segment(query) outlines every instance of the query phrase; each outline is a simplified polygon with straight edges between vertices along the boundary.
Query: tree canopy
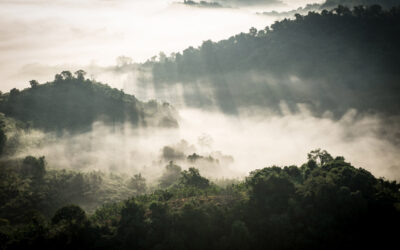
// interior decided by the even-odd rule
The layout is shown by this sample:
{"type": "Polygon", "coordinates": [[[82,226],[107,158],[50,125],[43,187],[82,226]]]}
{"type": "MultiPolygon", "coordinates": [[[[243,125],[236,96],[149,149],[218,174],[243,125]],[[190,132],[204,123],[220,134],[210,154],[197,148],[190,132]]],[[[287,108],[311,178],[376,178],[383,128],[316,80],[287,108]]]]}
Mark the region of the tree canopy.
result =
{"type": "MultiPolygon", "coordinates": [[[[397,242],[398,230],[394,230],[400,221],[400,186],[397,182],[375,177],[364,169],[354,167],[342,157],[334,157],[324,150],[313,150],[308,156],[308,162],[300,166],[268,167],[253,171],[244,181],[222,188],[201,176],[199,170],[192,168],[182,171],[174,185],[144,193],[133,192],[134,196],[123,201],[107,203],[98,206],[94,212],[86,213],[79,205],[70,205],[74,202],[85,204],[84,199],[76,199],[100,188],[102,184],[93,177],[79,173],[69,174],[59,170],[53,173],[46,170],[42,179],[32,182],[34,176],[24,174],[23,169],[0,167],[0,226],[1,248],[6,249],[18,249],[37,246],[46,249],[62,248],[109,249],[276,249],[324,249],[382,247],[389,247],[397,242]],[[73,191],[75,198],[68,194],[73,191]],[[49,204],[53,208],[48,212],[49,204]]],[[[43,160],[27,156],[21,164],[40,165],[43,160]]],[[[171,162],[167,167],[167,171],[182,170],[171,162]]],[[[98,193],[92,198],[101,200],[104,194],[98,193]]],[[[140,174],[133,178],[141,181],[140,174]]]]}

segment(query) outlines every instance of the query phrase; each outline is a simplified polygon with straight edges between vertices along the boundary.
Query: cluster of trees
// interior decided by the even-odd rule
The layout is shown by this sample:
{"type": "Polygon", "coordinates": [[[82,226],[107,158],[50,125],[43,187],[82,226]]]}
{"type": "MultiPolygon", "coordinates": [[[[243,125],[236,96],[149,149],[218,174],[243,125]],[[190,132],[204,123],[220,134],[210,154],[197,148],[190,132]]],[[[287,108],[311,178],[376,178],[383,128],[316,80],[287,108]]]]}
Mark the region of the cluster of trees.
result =
{"type": "Polygon", "coordinates": [[[297,14],[293,20],[285,19],[261,30],[253,28],[247,33],[242,33],[218,42],[206,41],[198,48],[189,47],[182,52],[169,56],[161,55],[158,61],[149,61],[141,66],[152,68],[154,84],[170,86],[180,84],[186,89],[193,89],[185,93],[185,100],[202,99],[192,105],[208,105],[210,96],[201,96],[202,92],[197,90],[202,88],[211,89],[217,104],[224,111],[235,111],[238,107],[257,106],[268,107],[275,111],[279,109],[279,103],[283,101],[287,102],[292,111],[296,111],[296,103],[308,103],[317,115],[329,110],[340,116],[350,108],[355,108],[362,111],[377,111],[390,114],[397,113],[400,107],[398,92],[400,56],[399,46],[400,40],[400,6],[385,10],[376,5],[366,7],[357,6],[352,9],[340,6],[330,11],[324,10],[319,13],[310,12],[306,15],[297,14]]]}
{"type": "Polygon", "coordinates": [[[40,84],[35,80],[30,81],[31,88],[28,88],[21,91],[14,88],[8,93],[2,94],[0,98],[0,111],[7,116],[46,130],[68,130],[72,131],[86,129],[90,128],[93,122],[100,120],[110,124],[116,124],[125,122],[129,122],[134,125],[177,126],[176,120],[174,116],[175,112],[172,107],[167,104],[160,104],[154,101],[146,103],[138,101],[134,96],[126,94],[121,90],[116,89],[89,79],[85,79],[85,71],[79,70],[73,74],[69,71],[65,71],[55,75],[54,81],[40,84]]]}
{"type": "MultiPolygon", "coordinates": [[[[376,247],[384,248],[397,243],[398,230],[395,229],[400,221],[400,185],[396,182],[376,178],[366,170],[354,167],[341,157],[333,157],[325,151],[317,150],[309,153],[308,162],[299,167],[295,166],[279,167],[274,166],[254,171],[242,182],[222,188],[217,186],[205,178],[194,168],[183,171],[172,162],[167,167],[167,173],[162,179],[161,183],[175,174],[174,179],[169,187],[133,197],[122,202],[108,203],[89,214],[77,205],[66,205],[50,214],[43,215],[40,209],[18,221],[9,216],[13,208],[11,204],[6,214],[3,207],[0,216],[0,229],[1,247],[5,249],[16,249],[38,247],[45,249],[69,249],[75,247],[81,249],[324,249],[376,247]]],[[[21,169],[29,169],[25,174],[32,175],[32,183],[41,181],[46,175],[43,171],[43,159],[29,158],[24,159],[21,169]]],[[[5,198],[4,181],[2,177],[1,196],[2,205],[5,198]]],[[[25,209],[33,208],[34,203],[26,203],[25,209]]],[[[133,180],[141,180],[142,176],[135,176],[133,180]]],[[[48,187],[48,192],[52,192],[52,187],[48,187]]]]}
{"type": "Polygon", "coordinates": [[[139,174],[132,177],[127,175],[119,174],[108,174],[96,171],[84,173],[74,171],[60,170],[48,168],[44,157],[37,158],[32,156],[28,156],[22,159],[12,160],[8,160],[4,157],[0,161],[0,218],[6,218],[12,224],[17,224],[24,221],[28,218],[35,214],[40,214],[46,217],[51,217],[58,208],[70,204],[78,204],[83,207],[86,211],[92,212],[102,204],[110,202],[121,201],[131,196],[145,193],[146,189],[146,180],[139,174]]]}
{"type": "MultiPolygon", "coordinates": [[[[300,14],[304,15],[308,13],[308,12],[321,10],[324,9],[328,9],[326,8],[322,8],[320,4],[312,3],[314,4],[307,4],[307,5],[303,7],[299,7],[296,9],[291,10],[287,11],[277,11],[275,10],[258,13],[259,14],[277,17],[292,17],[296,14],[300,14]]],[[[336,7],[337,5],[333,6],[336,7]]]]}

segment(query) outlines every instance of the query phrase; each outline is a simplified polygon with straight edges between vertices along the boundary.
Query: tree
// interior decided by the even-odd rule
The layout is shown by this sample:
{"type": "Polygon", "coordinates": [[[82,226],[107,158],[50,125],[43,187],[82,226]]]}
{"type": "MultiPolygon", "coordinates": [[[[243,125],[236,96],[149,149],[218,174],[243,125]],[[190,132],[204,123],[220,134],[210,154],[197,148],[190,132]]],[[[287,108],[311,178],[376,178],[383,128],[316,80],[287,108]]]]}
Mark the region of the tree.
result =
{"type": "Polygon", "coordinates": [[[21,170],[23,174],[27,176],[31,176],[35,179],[37,180],[41,180],[45,174],[46,172],[45,165],[46,165],[45,161],[45,157],[43,156],[39,158],[36,158],[32,156],[27,156],[23,161],[21,170]]]}
{"type": "Polygon", "coordinates": [[[257,35],[257,29],[255,27],[251,27],[249,31],[249,34],[254,37],[257,35]]]}
{"type": "Polygon", "coordinates": [[[55,244],[55,248],[64,248],[68,249],[79,248],[87,248],[86,244],[90,245],[94,239],[92,238],[88,229],[90,225],[89,221],[84,210],[80,207],[76,205],[67,205],[57,210],[51,221],[54,233],[53,240],[55,244]]]}
{"type": "Polygon", "coordinates": [[[366,9],[367,11],[368,16],[372,17],[376,17],[382,14],[382,7],[379,5],[374,5],[370,6],[366,9]]]}
{"type": "Polygon", "coordinates": [[[163,63],[167,61],[167,57],[165,53],[161,51],[160,53],[159,51],[159,57],[158,55],[159,61],[159,62],[163,63]]]}
{"type": "Polygon", "coordinates": [[[160,179],[160,187],[162,188],[166,188],[177,182],[181,175],[181,167],[177,165],[175,165],[173,161],[170,161],[168,165],[166,165],[165,170],[163,174],[160,179]]]}
{"type": "Polygon", "coordinates": [[[18,89],[14,88],[10,90],[10,97],[15,97],[19,95],[20,93],[20,91],[18,89]]]}
{"type": "Polygon", "coordinates": [[[60,74],[56,74],[55,77],[54,81],[57,82],[59,82],[63,80],[63,76],[60,74]]]}
{"type": "Polygon", "coordinates": [[[338,7],[333,10],[340,16],[348,16],[352,14],[351,10],[349,8],[342,5],[339,5],[338,7]]]}
{"type": "Polygon", "coordinates": [[[39,84],[40,83],[36,80],[31,80],[29,81],[31,88],[36,88],[39,84]]]}
{"type": "Polygon", "coordinates": [[[146,179],[142,177],[141,173],[134,175],[134,177],[130,179],[129,184],[128,183],[129,188],[133,189],[139,194],[144,194],[146,191],[146,179]]]}
{"type": "Polygon", "coordinates": [[[133,198],[125,201],[124,207],[121,211],[121,218],[118,227],[117,233],[117,237],[123,249],[141,249],[145,243],[146,227],[143,207],[137,204],[133,198]]]}
{"type": "Polygon", "coordinates": [[[319,166],[322,166],[333,160],[333,158],[326,150],[316,149],[307,154],[308,160],[312,160],[316,162],[319,166]]]}
{"type": "MultiPolygon", "coordinates": [[[[175,148],[168,146],[164,146],[162,150],[162,155],[164,159],[169,160],[175,160],[182,159],[185,157],[184,153],[180,151],[175,149],[175,148]]],[[[153,105],[153,103],[154,103],[154,107],[157,107],[157,103],[155,102],[150,102],[148,103],[153,105]]]]}
{"type": "Polygon", "coordinates": [[[7,140],[7,137],[3,129],[3,128],[0,127],[0,157],[3,154],[7,140]]]}
{"type": "Polygon", "coordinates": [[[262,170],[258,170],[252,173],[250,178],[248,178],[246,182],[250,189],[249,193],[250,195],[250,199],[256,206],[259,210],[279,213],[285,211],[288,206],[289,198],[294,195],[295,191],[295,187],[291,180],[285,175],[281,173],[277,173],[266,168],[262,170]]]}
{"type": "Polygon", "coordinates": [[[76,205],[69,205],[63,207],[56,211],[56,212],[52,219],[52,224],[66,223],[68,225],[81,225],[87,221],[86,213],[83,209],[76,205]]]}
{"type": "Polygon", "coordinates": [[[241,250],[250,249],[250,234],[248,229],[245,223],[239,220],[235,220],[237,221],[234,221],[231,227],[231,231],[229,243],[229,249],[234,249],[241,250]]]}
{"type": "Polygon", "coordinates": [[[72,77],[72,73],[69,71],[63,71],[62,70],[61,75],[64,81],[65,80],[70,80],[74,77],[72,77]]]}
{"type": "Polygon", "coordinates": [[[81,81],[83,81],[85,79],[85,75],[88,74],[83,70],[79,70],[74,73],[75,74],[77,79],[81,81]]]}
{"type": "Polygon", "coordinates": [[[185,186],[189,186],[198,188],[202,189],[206,188],[210,186],[209,180],[201,176],[198,169],[194,168],[189,168],[189,169],[182,172],[181,175],[180,182],[185,186]]]}

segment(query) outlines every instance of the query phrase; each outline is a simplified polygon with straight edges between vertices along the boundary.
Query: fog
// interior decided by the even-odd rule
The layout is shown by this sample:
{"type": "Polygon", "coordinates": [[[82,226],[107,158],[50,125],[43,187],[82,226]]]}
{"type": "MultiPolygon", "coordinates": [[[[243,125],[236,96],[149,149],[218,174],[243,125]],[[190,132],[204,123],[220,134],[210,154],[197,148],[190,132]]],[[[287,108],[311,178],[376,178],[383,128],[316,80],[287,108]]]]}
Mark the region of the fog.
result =
{"type": "Polygon", "coordinates": [[[60,68],[82,68],[86,70],[94,65],[101,66],[107,66],[114,65],[117,57],[123,55],[133,58],[133,62],[142,62],[163,51],[167,54],[180,51],[189,46],[198,46],[205,40],[210,39],[216,41],[240,32],[246,32],[250,27],[263,28],[272,23],[275,19],[259,15],[254,13],[274,9],[292,9],[310,2],[320,1],[284,1],[288,4],[263,7],[257,6],[213,9],[188,7],[171,0],[154,0],[150,1],[140,0],[131,1],[125,0],[116,1],[96,0],[83,1],[69,0],[52,0],[6,1],[2,0],[0,4],[0,90],[4,92],[16,87],[21,88],[28,87],[28,80],[35,79],[41,81],[50,81],[60,68]]]}
{"type": "Polygon", "coordinates": [[[150,180],[156,180],[169,160],[163,154],[163,148],[167,146],[184,155],[174,160],[184,168],[195,165],[209,178],[242,177],[252,170],[272,165],[288,165],[305,163],[307,152],[317,148],[325,149],[333,155],[341,155],[358,167],[366,168],[378,176],[400,179],[400,172],[398,164],[400,156],[399,148],[378,133],[385,124],[378,116],[358,115],[356,110],[350,110],[339,119],[333,119],[328,111],[324,117],[314,117],[305,105],[298,104],[298,113],[292,113],[287,103],[282,102],[280,115],[268,113],[268,110],[238,110],[235,115],[222,114],[215,106],[218,96],[209,88],[195,88],[185,89],[179,84],[167,90],[160,86],[138,81],[139,73],[148,78],[147,73],[134,71],[136,63],[145,61],[162,51],[168,54],[182,50],[190,46],[196,47],[208,39],[216,41],[247,30],[251,27],[264,28],[278,19],[256,14],[260,12],[275,10],[281,11],[294,9],[309,3],[321,3],[321,0],[309,1],[286,0],[276,5],[235,5],[231,8],[197,8],[184,5],[175,1],[159,0],[115,1],[109,0],[69,1],[32,0],[28,1],[0,1],[0,90],[4,92],[16,87],[21,88],[28,87],[28,80],[50,81],[56,73],[66,69],[73,71],[82,68],[88,72],[88,76],[135,95],[141,100],[157,99],[170,102],[178,108],[181,117],[179,129],[164,129],[134,128],[127,125],[111,128],[99,123],[94,124],[92,132],[76,135],[66,135],[62,137],[37,131],[26,134],[21,140],[26,145],[19,150],[18,157],[28,154],[45,155],[50,166],[57,168],[70,168],[82,170],[98,169],[142,174],[150,180]],[[211,109],[195,109],[197,100],[185,97],[185,91],[193,91],[192,96],[200,94],[209,97],[211,109]],[[210,162],[187,162],[187,156],[194,153],[217,160],[211,165],[214,169],[206,169],[210,162]],[[115,61],[121,55],[131,58],[131,63],[125,69],[115,61]]]}
{"type": "Polygon", "coordinates": [[[340,120],[332,120],[328,114],[322,118],[312,117],[304,106],[301,112],[294,114],[289,111],[283,102],[281,108],[285,115],[253,115],[230,116],[217,112],[209,112],[196,109],[180,109],[180,129],[135,128],[128,125],[110,127],[100,123],[95,123],[91,132],[76,135],[66,134],[62,136],[36,131],[32,131],[19,136],[21,145],[15,157],[22,157],[28,154],[36,156],[45,155],[49,168],[70,169],[85,171],[100,170],[106,172],[125,173],[130,175],[140,173],[151,183],[156,183],[169,161],[173,161],[184,169],[192,166],[200,169],[200,173],[212,179],[231,178],[242,178],[253,170],[274,165],[282,166],[295,165],[299,166],[307,161],[307,153],[316,148],[325,149],[334,156],[343,156],[355,166],[365,168],[377,176],[392,179],[400,179],[399,163],[400,157],[399,148],[380,136],[379,131],[384,124],[378,116],[358,115],[356,110],[349,110],[340,120]],[[204,158],[192,161],[187,157],[194,153],[204,158]]]}

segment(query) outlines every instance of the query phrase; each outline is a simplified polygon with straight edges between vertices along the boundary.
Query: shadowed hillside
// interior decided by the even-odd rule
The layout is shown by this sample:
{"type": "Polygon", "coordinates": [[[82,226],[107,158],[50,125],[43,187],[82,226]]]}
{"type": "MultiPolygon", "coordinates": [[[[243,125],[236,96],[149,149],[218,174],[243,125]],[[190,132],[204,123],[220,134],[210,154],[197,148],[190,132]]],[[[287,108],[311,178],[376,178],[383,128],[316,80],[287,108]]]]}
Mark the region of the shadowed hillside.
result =
{"type": "Polygon", "coordinates": [[[376,5],[368,7],[356,7],[352,10],[342,6],[330,11],[325,10],[320,13],[311,12],[304,16],[298,14],[294,20],[284,19],[262,30],[250,29],[250,33],[242,33],[218,42],[206,41],[198,48],[190,47],[170,57],[160,56],[158,61],[150,61],[142,66],[151,68],[155,85],[160,87],[182,85],[188,106],[203,106],[212,105],[212,101],[222,110],[229,113],[235,113],[239,108],[253,106],[264,107],[276,112],[280,110],[280,102],[286,102],[292,111],[296,111],[298,103],[305,104],[318,115],[328,110],[339,116],[351,108],[367,112],[380,112],[388,114],[397,114],[400,107],[399,88],[400,75],[398,70],[400,63],[399,49],[400,39],[400,8],[385,10],[376,5]],[[211,90],[212,97],[197,90],[211,90]]]}
{"type": "Polygon", "coordinates": [[[168,103],[160,104],[155,101],[151,101],[146,103],[138,100],[132,95],[125,94],[122,90],[114,89],[104,84],[84,78],[84,71],[78,71],[74,77],[69,71],[64,71],[60,74],[57,74],[54,81],[41,84],[34,80],[30,81],[32,87],[21,91],[17,89],[13,89],[8,93],[1,95],[0,104],[0,111],[7,116],[20,120],[35,127],[50,130],[60,130],[64,129],[72,131],[82,129],[88,129],[96,121],[102,121],[110,125],[120,124],[127,122],[135,126],[147,126],[176,127],[177,123],[174,110],[168,103]]]}

